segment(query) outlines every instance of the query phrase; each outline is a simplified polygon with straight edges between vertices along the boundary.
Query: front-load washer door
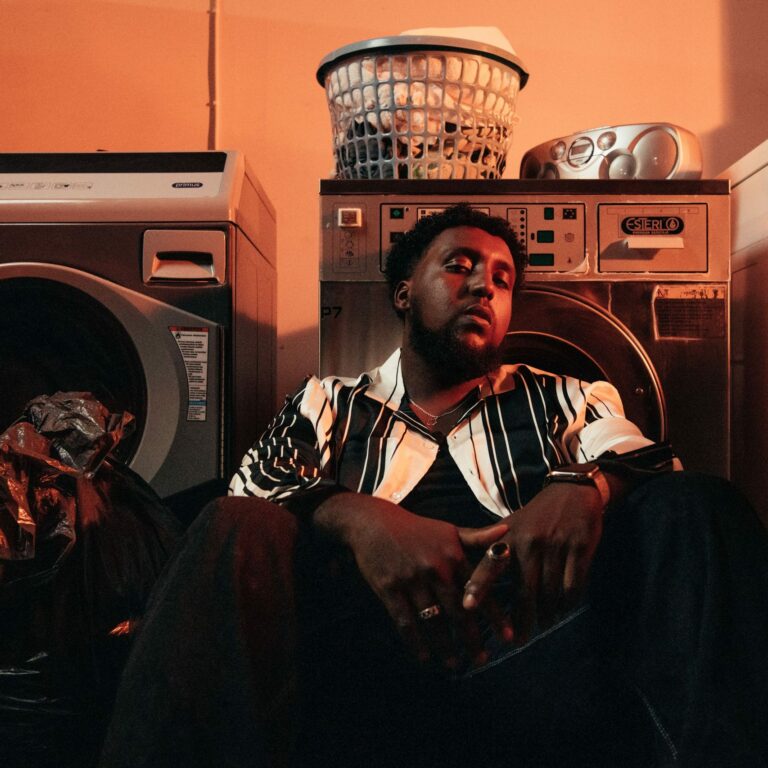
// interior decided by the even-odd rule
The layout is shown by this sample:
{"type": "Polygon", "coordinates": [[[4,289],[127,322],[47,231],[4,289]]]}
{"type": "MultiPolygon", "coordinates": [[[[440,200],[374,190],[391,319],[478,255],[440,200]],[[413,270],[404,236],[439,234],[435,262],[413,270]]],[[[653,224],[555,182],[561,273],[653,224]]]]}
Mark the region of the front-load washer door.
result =
{"type": "Polygon", "coordinates": [[[528,286],[514,298],[513,319],[505,341],[504,360],[510,363],[523,363],[555,373],[573,376],[586,381],[605,380],[613,384],[620,393],[627,418],[636,424],[647,438],[659,441],[667,438],[667,416],[664,395],[657,373],[646,351],[630,330],[606,310],[582,296],[552,287],[528,286]]]}
{"type": "MultiPolygon", "coordinates": [[[[645,349],[632,332],[606,309],[572,291],[531,284],[514,296],[511,327],[505,342],[504,361],[508,363],[524,363],[554,373],[571,375],[586,381],[607,380],[619,389],[627,416],[652,440],[664,440],[667,435],[667,418],[665,401],[656,371],[645,349]]],[[[381,363],[401,343],[403,325],[394,313],[387,284],[382,282],[329,282],[321,282],[320,351],[320,375],[356,376],[361,372],[381,363]]]]}
{"type": "Polygon", "coordinates": [[[0,280],[0,365],[2,369],[2,397],[0,401],[0,430],[4,429],[23,412],[26,403],[34,397],[59,391],[77,391],[90,392],[111,411],[129,411],[136,419],[135,427],[115,449],[115,457],[127,462],[134,457],[146,418],[146,382],[142,365],[133,340],[115,316],[87,293],[64,283],[36,277],[18,277],[0,280]]]}
{"type": "Polygon", "coordinates": [[[136,417],[136,430],[117,448],[116,455],[150,483],[162,498],[221,478],[221,327],[204,318],[163,303],[93,275],[69,267],[37,263],[16,262],[0,265],[0,369],[3,373],[0,406],[0,431],[13,423],[31,398],[60,391],[91,391],[110,411],[128,411],[136,417]]]}

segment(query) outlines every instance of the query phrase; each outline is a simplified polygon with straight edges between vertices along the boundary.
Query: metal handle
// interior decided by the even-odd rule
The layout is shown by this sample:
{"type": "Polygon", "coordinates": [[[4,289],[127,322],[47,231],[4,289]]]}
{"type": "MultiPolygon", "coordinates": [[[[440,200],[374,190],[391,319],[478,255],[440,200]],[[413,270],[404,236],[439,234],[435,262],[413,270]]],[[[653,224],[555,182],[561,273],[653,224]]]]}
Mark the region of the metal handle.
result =
{"type": "Polygon", "coordinates": [[[626,248],[636,250],[682,249],[685,247],[684,238],[679,236],[639,235],[626,237],[624,241],[626,248]]]}

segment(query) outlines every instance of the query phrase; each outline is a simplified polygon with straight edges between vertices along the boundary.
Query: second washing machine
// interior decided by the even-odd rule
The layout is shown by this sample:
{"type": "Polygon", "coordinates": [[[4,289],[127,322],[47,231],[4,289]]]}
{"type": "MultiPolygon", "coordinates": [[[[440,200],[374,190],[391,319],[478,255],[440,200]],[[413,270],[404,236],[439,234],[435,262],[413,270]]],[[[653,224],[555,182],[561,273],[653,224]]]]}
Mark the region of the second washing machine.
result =
{"type": "Polygon", "coordinates": [[[173,153],[0,154],[0,365],[3,395],[0,404],[0,431],[20,415],[28,399],[57,391],[90,391],[112,411],[130,411],[136,418],[136,431],[119,447],[118,455],[166,498],[191,512],[209,497],[225,492],[228,477],[275,410],[275,210],[239,152],[173,153]]]}
{"type": "Polygon", "coordinates": [[[652,440],[670,440],[687,468],[729,476],[730,375],[729,370],[729,187],[726,181],[566,181],[552,180],[450,181],[362,181],[322,180],[321,189],[320,373],[353,376],[380,363],[400,343],[401,325],[392,308],[382,268],[391,243],[420,217],[461,201],[509,221],[527,252],[526,286],[515,300],[505,356],[508,362],[523,363],[589,380],[606,379],[619,388],[628,417],[652,440]]]}

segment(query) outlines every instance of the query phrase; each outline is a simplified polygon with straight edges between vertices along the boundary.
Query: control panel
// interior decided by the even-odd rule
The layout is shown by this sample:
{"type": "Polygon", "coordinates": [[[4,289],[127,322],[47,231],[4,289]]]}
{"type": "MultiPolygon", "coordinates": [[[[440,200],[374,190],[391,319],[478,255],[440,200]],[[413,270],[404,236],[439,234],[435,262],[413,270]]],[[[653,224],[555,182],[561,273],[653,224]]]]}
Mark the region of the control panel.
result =
{"type": "Polygon", "coordinates": [[[643,280],[658,274],[672,280],[690,280],[691,276],[720,281],[728,279],[728,265],[710,260],[710,248],[728,233],[710,232],[711,205],[727,206],[727,195],[695,196],[685,199],[671,195],[646,198],[639,196],[598,194],[571,195],[557,194],[418,196],[391,194],[348,194],[322,196],[322,249],[320,280],[384,282],[384,266],[389,250],[417,221],[461,201],[486,214],[506,219],[526,252],[529,280],[546,282],[562,280],[614,280],[618,274],[629,280],[643,280]]]}
{"type": "MultiPolygon", "coordinates": [[[[582,266],[586,269],[585,222],[585,207],[583,203],[551,204],[524,202],[514,206],[480,205],[471,206],[487,214],[501,216],[507,219],[528,257],[529,271],[544,272],[569,272],[582,266]]],[[[386,253],[399,236],[413,226],[418,219],[444,209],[437,206],[382,204],[381,211],[380,267],[383,271],[386,253]]]]}
{"type": "Polygon", "coordinates": [[[215,151],[203,152],[166,152],[132,153],[110,152],[82,153],[0,153],[0,200],[23,200],[31,203],[57,201],[147,199],[180,199],[214,197],[219,193],[227,165],[227,153],[215,151]]]}

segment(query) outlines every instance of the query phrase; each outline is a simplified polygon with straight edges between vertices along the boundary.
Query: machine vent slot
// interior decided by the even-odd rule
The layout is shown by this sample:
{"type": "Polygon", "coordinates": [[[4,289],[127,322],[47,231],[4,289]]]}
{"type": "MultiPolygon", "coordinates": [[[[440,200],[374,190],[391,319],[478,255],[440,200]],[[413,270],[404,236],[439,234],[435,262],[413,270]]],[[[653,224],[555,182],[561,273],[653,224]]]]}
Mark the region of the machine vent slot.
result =
{"type": "Polygon", "coordinates": [[[724,338],[726,334],[726,303],[724,298],[656,298],[654,304],[655,312],[656,338],[695,339],[724,338]]]}

